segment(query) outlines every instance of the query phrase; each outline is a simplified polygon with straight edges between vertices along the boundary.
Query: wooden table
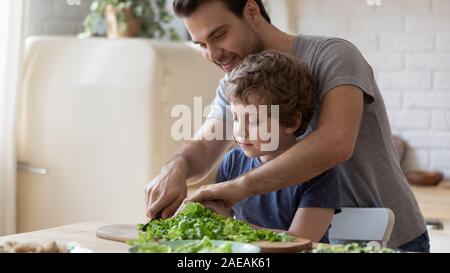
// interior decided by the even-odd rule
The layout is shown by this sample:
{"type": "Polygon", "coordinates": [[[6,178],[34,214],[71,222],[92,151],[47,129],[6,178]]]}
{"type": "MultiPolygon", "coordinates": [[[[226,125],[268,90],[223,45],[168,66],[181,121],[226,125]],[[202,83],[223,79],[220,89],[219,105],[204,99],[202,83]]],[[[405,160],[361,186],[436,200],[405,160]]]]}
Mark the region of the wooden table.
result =
{"type": "MultiPolygon", "coordinates": [[[[0,245],[2,245],[8,241],[12,241],[28,243],[36,243],[45,244],[54,240],[59,246],[66,246],[68,242],[76,241],[84,248],[90,249],[95,253],[128,253],[129,246],[127,244],[101,239],[95,236],[96,231],[99,227],[111,225],[111,223],[97,222],[86,222],[71,225],[63,226],[37,231],[0,237],[0,245]]],[[[313,244],[314,248],[318,244],[313,244]]]]}
{"type": "MultiPolygon", "coordinates": [[[[120,243],[97,238],[95,234],[96,229],[101,226],[109,225],[112,223],[96,222],[86,222],[31,232],[0,237],[0,246],[8,241],[45,243],[54,240],[61,245],[66,245],[68,242],[75,241],[79,242],[81,246],[89,249],[97,253],[127,253],[129,247],[124,243],[120,243]]],[[[426,219],[434,219],[441,220],[444,224],[444,230],[432,231],[430,233],[432,248],[432,252],[450,252],[450,181],[446,181],[435,187],[421,187],[413,186],[412,189],[417,198],[420,207],[426,219]]]]}
{"type": "Polygon", "coordinates": [[[83,247],[91,250],[96,253],[127,253],[129,248],[127,244],[104,240],[96,237],[95,232],[98,227],[108,225],[111,223],[95,222],[88,222],[84,223],[81,223],[37,231],[0,237],[0,246],[9,241],[43,243],[43,244],[53,240],[57,242],[58,245],[67,245],[67,242],[76,241],[83,247]]]}

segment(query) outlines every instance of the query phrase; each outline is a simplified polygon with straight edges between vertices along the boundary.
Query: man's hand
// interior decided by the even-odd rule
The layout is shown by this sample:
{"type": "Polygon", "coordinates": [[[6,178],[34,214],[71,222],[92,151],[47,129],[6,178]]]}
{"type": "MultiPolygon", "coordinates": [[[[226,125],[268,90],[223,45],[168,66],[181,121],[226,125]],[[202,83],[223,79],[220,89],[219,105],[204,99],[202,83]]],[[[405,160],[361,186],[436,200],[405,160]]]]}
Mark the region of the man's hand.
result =
{"type": "Polygon", "coordinates": [[[147,215],[151,220],[159,217],[166,218],[171,217],[179,207],[187,195],[187,182],[197,181],[206,176],[224,151],[232,144],[232,141],[222,140],[215,140],[210,134],[219,128],[223,128],[224,133],[226,125],[223,121],[215,119],[208,119],[202,126],[195,136],[193,141],[186,141],[175,150],[171,160],[164,166],[159,175],[148,184],[145,192],[145,196],[147,205],[147,215]]]}
{"type": "MultiPolygon", "coordinates": [[[[219,202],[223,205],[223,209],[230,210],[235,204],[249,196],[249,192],[245,189],[245,183],[239,180],[232,181],[214,184],[202,186],[196,191],[192,193],[183,201],[183,205],[189,202],[195,202],[206,203],[209,201],[215,202],[219,202]]],[[[182,208],[183,206],[179,207],[182,208]]]]}
{"type": "Polygon", "coordinates": [[[233,217],[233,212],[229,207],[228,209],[222,201],[206,201],[202,204],[206,207],[210,209],[216,213],[220,214],[227,217],[233,217]]]}
{"type": "Polygon", "coordinates": [[[156,178],[149,182],[146,188],[145,194],[147,206],[147,215],[151,220],[159,217],[166,218],[171,217],[176,211],[186,197],[187,195],[187,187],[186,182],[188,175],[188,168],[186,163],[181,160],[174,160],[165,165],[158,176],[156,178]]]}

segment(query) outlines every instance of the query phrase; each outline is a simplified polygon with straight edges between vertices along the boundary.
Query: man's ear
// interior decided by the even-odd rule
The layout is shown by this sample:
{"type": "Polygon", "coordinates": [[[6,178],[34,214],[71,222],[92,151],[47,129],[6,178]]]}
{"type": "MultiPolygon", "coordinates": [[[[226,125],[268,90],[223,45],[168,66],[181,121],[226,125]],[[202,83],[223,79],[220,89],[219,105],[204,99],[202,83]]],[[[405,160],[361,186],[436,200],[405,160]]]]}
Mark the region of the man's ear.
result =
{"type": "Polygon", "coordinates": [[[300,128],[301,124],[302,116],[301,112],[296,112],[295,115],[296,119],[294,124],[288,127],[285,127],[284,132],[287,134],[293,134],[300,128]]]}
{"type": "Polygon", "coordinates": [[[260,8],[259,7],[257,3],[253,0],[248,0],[246,5],[244,9],[244,18],[249,22],[254,24],[258,22],[260,20],[261,16],[260,8]]]}

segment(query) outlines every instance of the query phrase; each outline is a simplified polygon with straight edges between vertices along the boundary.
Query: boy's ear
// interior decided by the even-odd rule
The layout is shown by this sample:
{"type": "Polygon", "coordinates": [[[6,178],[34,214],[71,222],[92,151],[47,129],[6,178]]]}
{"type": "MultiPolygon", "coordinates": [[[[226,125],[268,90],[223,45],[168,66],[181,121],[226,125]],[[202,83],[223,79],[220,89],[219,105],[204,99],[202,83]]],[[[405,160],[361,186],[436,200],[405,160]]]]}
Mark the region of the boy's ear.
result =
{"type": "Polygon", "coordinates": [[[287,127],[286,126],[284,130],[286,134],[293,134],[300,128],[301,124],[302,116],[301,112],[296,112],[295,115],[296,116],[295,123],[291,126],[287,127]]]}

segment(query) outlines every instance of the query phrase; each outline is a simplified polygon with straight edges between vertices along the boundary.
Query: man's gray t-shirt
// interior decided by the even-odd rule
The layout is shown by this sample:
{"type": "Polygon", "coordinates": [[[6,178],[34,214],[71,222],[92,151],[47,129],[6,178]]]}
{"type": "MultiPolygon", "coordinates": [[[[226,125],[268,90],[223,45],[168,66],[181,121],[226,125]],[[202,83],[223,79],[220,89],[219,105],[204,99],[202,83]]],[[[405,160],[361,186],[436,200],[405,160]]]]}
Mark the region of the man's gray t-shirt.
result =
{"type": "MultiPolygon", "coordinates": [[[[374,78],[373,70],[356,47],[349,42],[342,39],[316,36],[300,35],[296,39],[292,52],[301,63],[305,63],[309,68],[317,87],[318,96],[321,101],[327,93],[338,86],[351,85],[358,87],[364,92],[364,109],[359,134],[352,158],[336,167],[341,183],[341,207],[388,207],[395,213],[395,222],[391,238],[388,244],[389,247],[397,247],[416,238],[426,231],[426,225],[415,198],[400,167],[398,156],[392,141],[392,135],[383,99],[374,78]]],[[[209,118],[225,119],[227,113],[225,109],[228,104],[224,94],[225,83],[229,76],[226,75],[220,82],[209,118]]],[[[306,133],[302,138],[316,129],[320,106],[318,106],[306,133]]]]}

